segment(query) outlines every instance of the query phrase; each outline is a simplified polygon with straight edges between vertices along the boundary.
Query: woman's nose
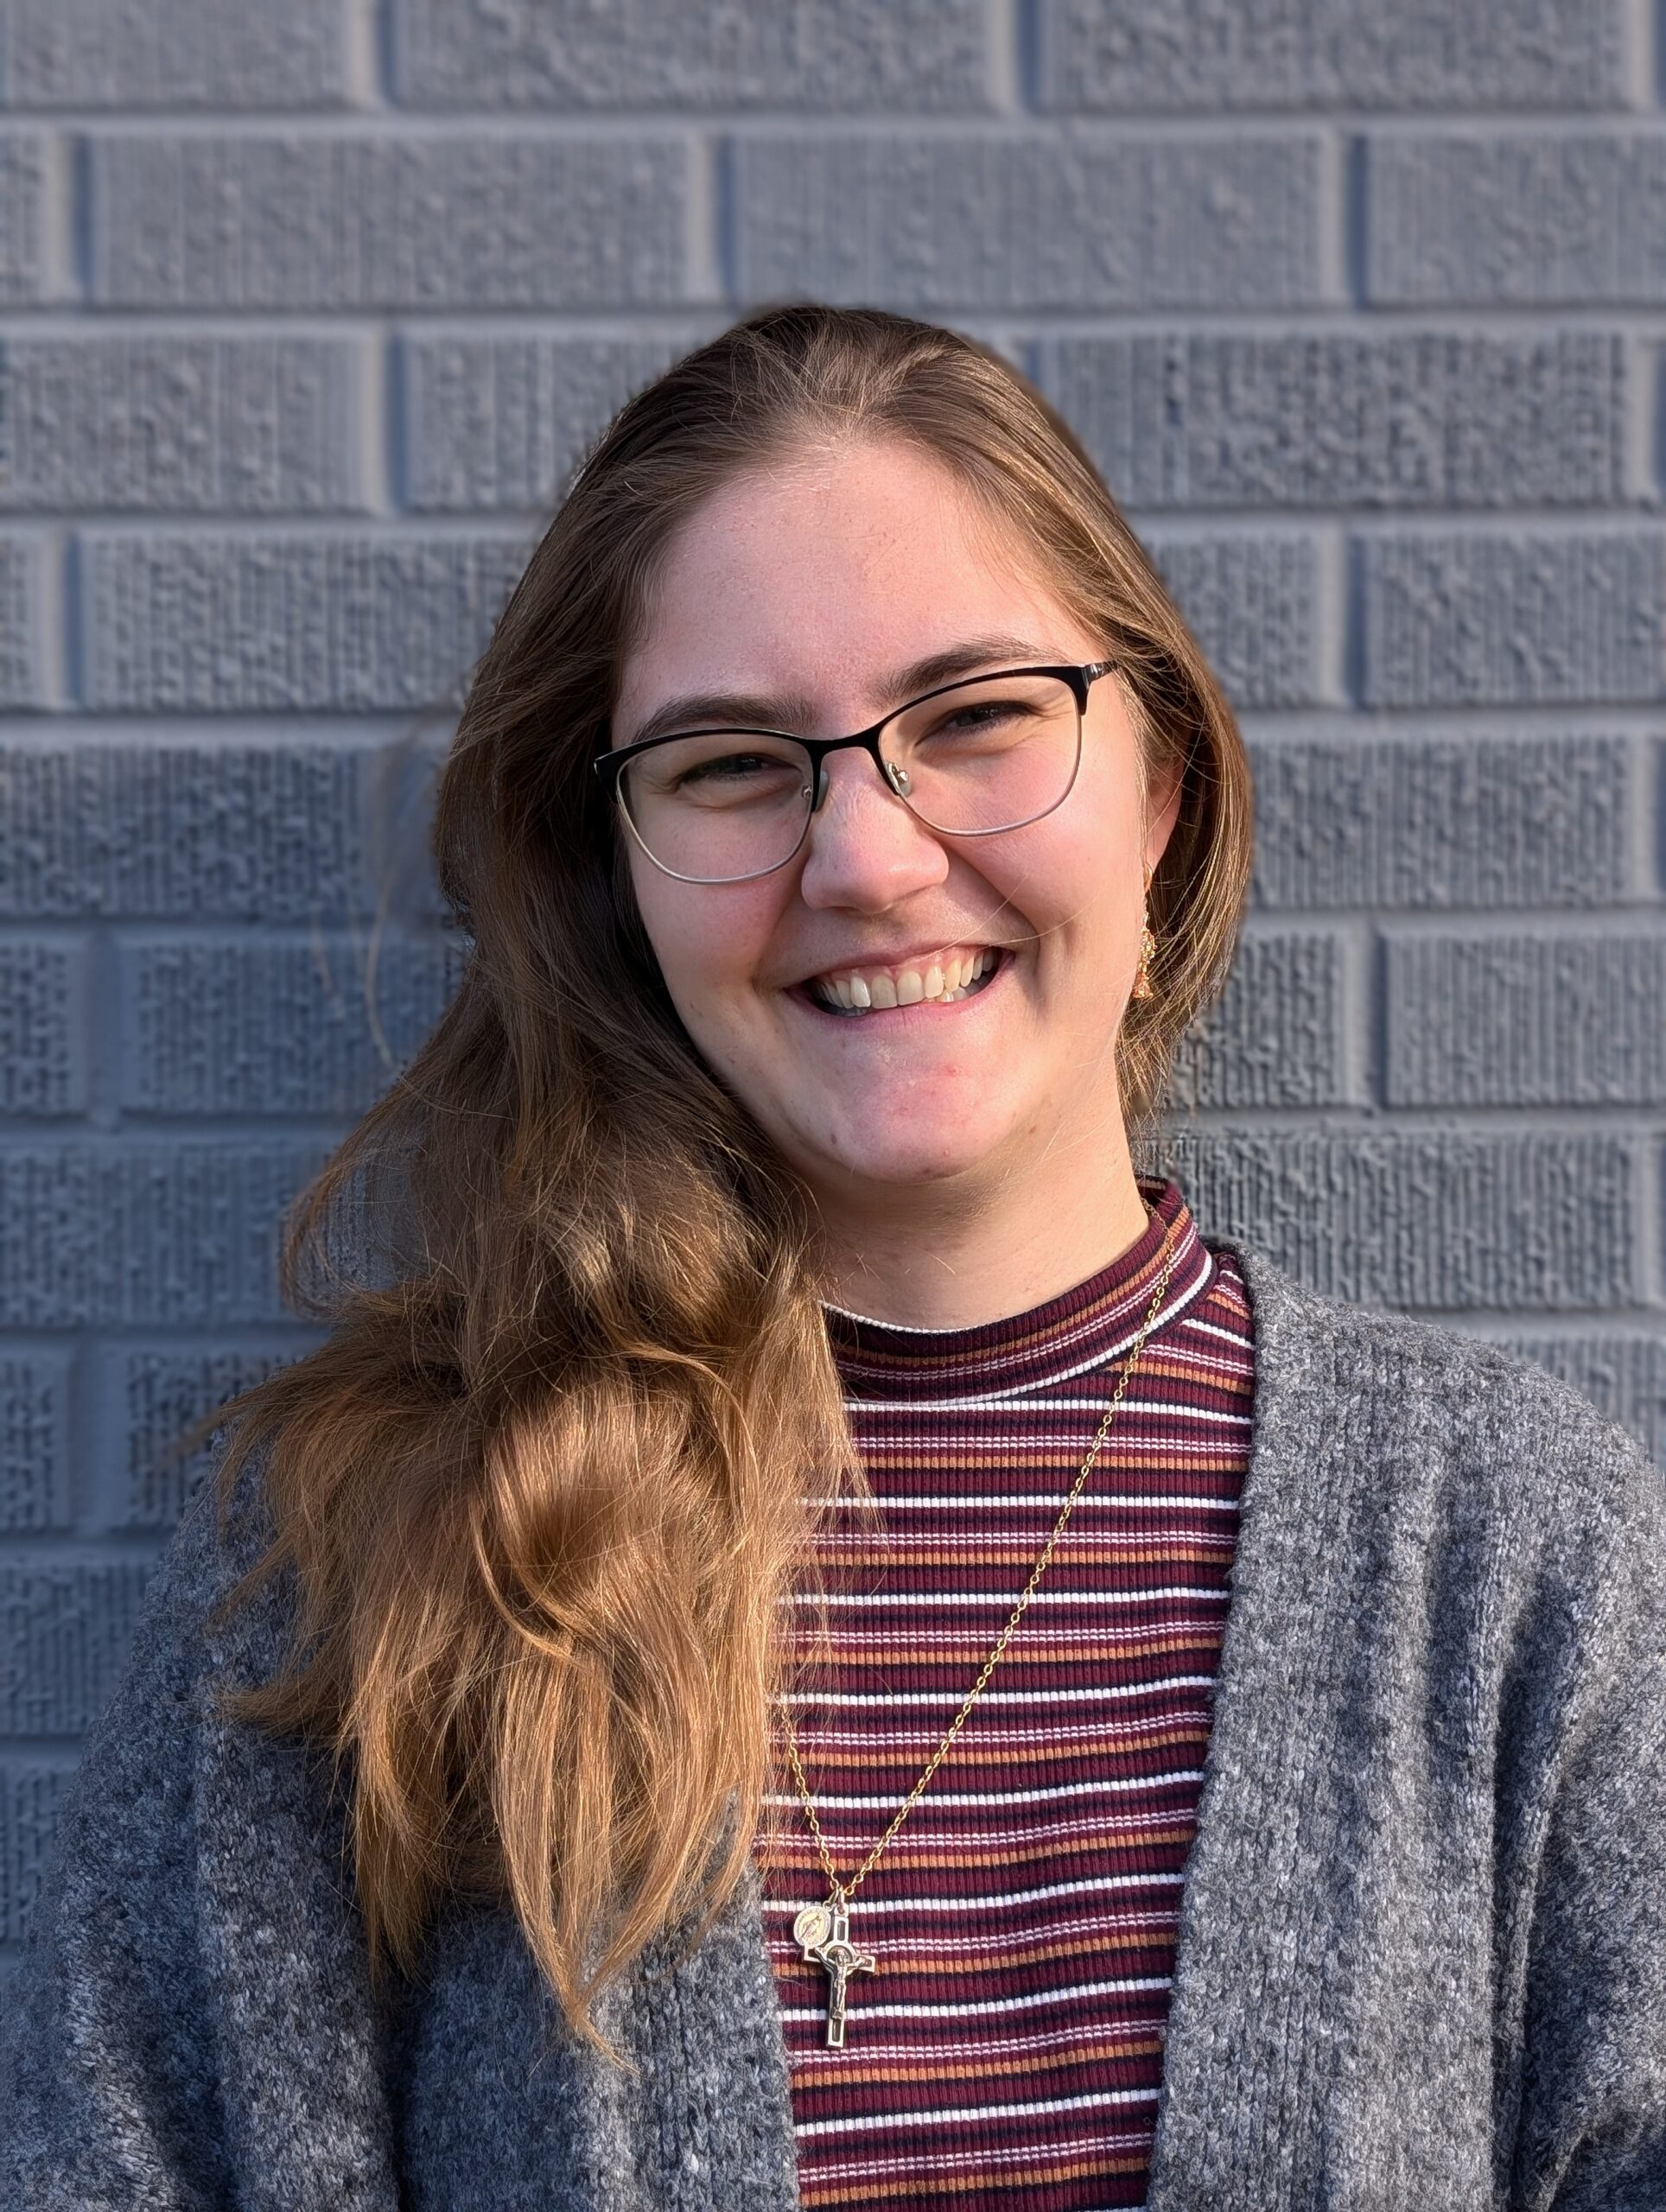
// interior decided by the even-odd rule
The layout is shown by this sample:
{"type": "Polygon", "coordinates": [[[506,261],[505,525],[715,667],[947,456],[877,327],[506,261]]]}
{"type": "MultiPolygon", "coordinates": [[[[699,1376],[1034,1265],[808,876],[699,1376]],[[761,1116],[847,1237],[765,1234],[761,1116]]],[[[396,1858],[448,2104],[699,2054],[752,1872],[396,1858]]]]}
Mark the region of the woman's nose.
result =
{"type": "Polygon", "coordinates": [[[812,907],[849,906],[880,911],[912,891],[940,882],[947,873],[948,857],[944,846],[897,796],[869,756],[855,747],[829,757],[825,763],[826,786],[820,806],[811,815],[800,883],[800,894],[812,907]]]}

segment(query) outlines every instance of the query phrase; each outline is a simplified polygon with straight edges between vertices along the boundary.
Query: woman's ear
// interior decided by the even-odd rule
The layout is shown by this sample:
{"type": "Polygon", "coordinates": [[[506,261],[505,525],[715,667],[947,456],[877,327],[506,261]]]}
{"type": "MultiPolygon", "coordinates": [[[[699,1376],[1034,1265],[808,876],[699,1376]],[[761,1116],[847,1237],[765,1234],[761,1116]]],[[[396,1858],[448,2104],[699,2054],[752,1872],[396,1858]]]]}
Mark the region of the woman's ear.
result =
{"type": "Polygon", "coordinates": [[[1148,877],[1154,873],[1178,818],[1184,786],[1184,765],[1172,757],[1151,775],[1148,786],[1144,861],[1148,877]]]}

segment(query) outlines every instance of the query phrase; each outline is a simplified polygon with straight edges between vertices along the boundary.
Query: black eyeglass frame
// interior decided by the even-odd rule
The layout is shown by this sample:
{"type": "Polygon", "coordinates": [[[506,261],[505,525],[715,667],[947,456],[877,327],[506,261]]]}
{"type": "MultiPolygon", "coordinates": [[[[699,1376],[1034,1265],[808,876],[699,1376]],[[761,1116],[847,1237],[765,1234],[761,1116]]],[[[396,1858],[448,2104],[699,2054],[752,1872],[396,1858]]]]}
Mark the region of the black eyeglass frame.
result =
{"type": "Polygon", "coordinates": [[[684,882],[722,884],[756,880],[789,864],[802,848],[812,819],[828,793],[825,758],[833,752],[858,746],[868,753],[888,791],[937,834],[955,837],[999,835],[1046,817],[1067,798],[1079,771],[1082,722],[1091,685],[1118,664],[1107,659],[1077,664],[1027,664],[960,678],[907,701],[860,732],[825,741],[766,728],[723,724],[671,732],[634,741],[595,755],[591,765],[598,777],[613,779],[611,786],[626,824],[647,858],[664,873],[684,882]],[[1077,758],[1070,779],[1059,798],[1037,814],[994,830],[944,830],[919,814],[895,778],[902,772],[882,757],[879,743],[885,730],[895,721],[930,700],[952,692],[1019,676],[1050,677],[1066,683],[1074,694],[1078,713],[1077,758]],[[814,791],[798,842],[782,860],[742,875],[715,878],[684,876],[658,860],[645,844],[618,786],[624,768],[637,754],[696,735],[728,734],[768,737],[797,745],[810,756],[814,791]]]}

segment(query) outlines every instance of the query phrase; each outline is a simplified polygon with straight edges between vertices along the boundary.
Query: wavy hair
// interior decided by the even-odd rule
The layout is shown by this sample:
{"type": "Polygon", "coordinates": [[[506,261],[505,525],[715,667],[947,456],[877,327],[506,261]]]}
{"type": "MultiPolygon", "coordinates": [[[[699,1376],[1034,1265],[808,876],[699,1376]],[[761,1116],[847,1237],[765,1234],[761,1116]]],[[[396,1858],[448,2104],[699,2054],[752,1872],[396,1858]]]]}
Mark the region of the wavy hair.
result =
{"type": "Polygon", "coordinates": [[[190,1431],[229,1430],[216,1480],[223,1526],[243,1467],[259,1449],[264,1550],[220,1604],[230,1615],[281,1568],[294,1574],[293,1646],[273,1679],[219,1688],[233,1717],[326,1746],[351,1783],[347,1831],[373,1980],[418,1968],[428,1929],[449,1896],[508,1903],[568,2024],[614,2059],[593,2006],[656,1933],[694,1913],[703,1932],[740,1881],[770,1793],[773,1712],[788,1666],[783,1596],[813,1583],[817,1516],[804,1497],[865,1497],[821,1310],[813,1205],[795,1176],[695,1048],[672,1007],[636,912],[617,826],[588,762],[607,743],[622,669],[670,543],[695,509],[723,483],[830,437],[903,438],[938,460],[1020,543],[1123,673],[1144,768],[1180,768],[1180,811],[1150,888],[1154,996],[1129,1001],[1115,1050],[1130,1141],[1156,1129],[1182,1036],[1225,982],[1247,891],[1251,837],[1250,779],[1232,713],[1158,575],[1076,436],[1001,355],[947,329],[885,312],[795,302],[763,308],[689,353],[629,400],[581,462],[480,659],[437,783],[431,836],[441,887],[467,948],[460,987],[423,1044],[292,1205],[283,1225],[280,1282],[292,1312],[331,1324],[327,1341],[227,1401],[190,1431]],[[352,1280],[328,1256],[349,1194],[393,1264],[352,1280]]]}

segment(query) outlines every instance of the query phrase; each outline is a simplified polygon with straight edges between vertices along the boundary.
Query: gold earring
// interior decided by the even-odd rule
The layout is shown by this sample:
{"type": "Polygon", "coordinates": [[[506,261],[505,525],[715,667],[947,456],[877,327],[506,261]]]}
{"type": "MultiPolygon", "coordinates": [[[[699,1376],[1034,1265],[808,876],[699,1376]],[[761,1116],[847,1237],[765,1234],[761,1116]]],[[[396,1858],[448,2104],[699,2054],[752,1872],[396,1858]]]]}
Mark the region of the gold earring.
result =
{"type": "MultiPolygon", "coordinates": [[[[1148,969],[1157,950],[1156,941],[1149,925],[1148,914],[1142,922],[1140,959],[1130,996],[1135,999],[1150,999],[1155,995],[1148,969]]],[[[1152,873],[1148,869],[1145,874],[1145,889],[1148,895],[1152,873]]]]}

